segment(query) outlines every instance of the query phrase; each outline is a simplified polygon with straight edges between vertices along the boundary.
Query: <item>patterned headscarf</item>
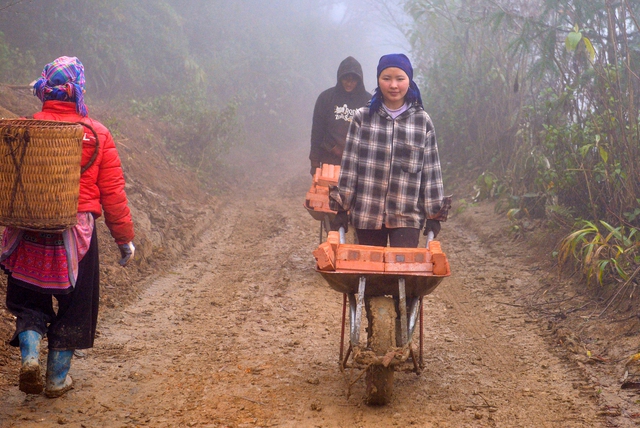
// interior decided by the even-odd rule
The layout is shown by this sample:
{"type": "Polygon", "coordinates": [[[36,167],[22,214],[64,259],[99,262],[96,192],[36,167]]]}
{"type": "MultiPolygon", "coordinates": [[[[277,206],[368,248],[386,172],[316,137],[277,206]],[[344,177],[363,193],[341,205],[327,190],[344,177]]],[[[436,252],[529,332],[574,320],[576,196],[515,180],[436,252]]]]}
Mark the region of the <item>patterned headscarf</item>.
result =
{"type": "MultiPolygon", "coordinates": [[[[413,80],[413,68],[409,59],[405,54],[389,54],[381,57],[377,69],[377,78],[379,78],[381,73],[387,68],[394,67],[399,68],[406,73],[410,81],[410,85],[404,100],[409,104],[416,102],[422,107],[423,104],[418,86],[413,80]]],[[[371,101],[369,114],[371,115],[379,109],[383,102],[383,97],[379,87],[377,87],[371,101]]]]}
{"type": "Polygon", "coordinates": [[[83,117],[88,114],[83,95],[85,87],[84,65],[75,57],[70,57],[62,56],[45,66],[42,72],[42,77],[35,82],[34,87],[34,95],[38,97],[42,102],[49,100],[71,101],[76,103],[76,111],[83,117]]]}

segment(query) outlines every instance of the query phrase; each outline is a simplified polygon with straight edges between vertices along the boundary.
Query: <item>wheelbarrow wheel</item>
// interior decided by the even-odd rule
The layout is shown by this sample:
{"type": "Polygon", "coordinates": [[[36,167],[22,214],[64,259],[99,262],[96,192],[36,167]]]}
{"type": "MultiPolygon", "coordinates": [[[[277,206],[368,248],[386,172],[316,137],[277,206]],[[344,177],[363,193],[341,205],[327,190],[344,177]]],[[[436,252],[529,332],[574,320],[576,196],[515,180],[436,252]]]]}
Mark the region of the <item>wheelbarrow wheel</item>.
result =
{"type": "MultiPolygon", "coordinates": [[[[392,297],[378,296],[366,299],[366,304],[368,323],[368,347],[377,355],[382,356],[386,354],[390,348],[395,346],[396,315],[395,304],[392,297]]],[[[385,405],[390,401],[393,390],[393,383],[394,369],[391,365],[386,367],[382,365],[370,365],[366,370],[365,378],[366,388],[365,402],[370,405],[385,405]]]]}

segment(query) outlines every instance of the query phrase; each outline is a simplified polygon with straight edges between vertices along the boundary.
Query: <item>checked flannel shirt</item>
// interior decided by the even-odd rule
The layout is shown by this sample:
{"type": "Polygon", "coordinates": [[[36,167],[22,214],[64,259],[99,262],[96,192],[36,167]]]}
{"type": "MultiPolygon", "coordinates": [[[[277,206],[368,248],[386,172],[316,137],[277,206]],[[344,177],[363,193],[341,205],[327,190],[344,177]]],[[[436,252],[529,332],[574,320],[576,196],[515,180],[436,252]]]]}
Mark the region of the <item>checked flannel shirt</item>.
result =
{"type": "Polygon", "coordinates": [[[376,113],[369,115],[369,106],[358,109],[349,128],[342,160],[338,186],[331,189],[331,209],[350,211],[351,222],[356,229],[381,229],[383,223],[387,228],[408,227],[422,229],[426,218],[445,221],[448,213],[448,205],[444,201],[443,185],[434,127],[429,116],[420,105],[414,104],[394,120],[382,107],[376,113]]]}

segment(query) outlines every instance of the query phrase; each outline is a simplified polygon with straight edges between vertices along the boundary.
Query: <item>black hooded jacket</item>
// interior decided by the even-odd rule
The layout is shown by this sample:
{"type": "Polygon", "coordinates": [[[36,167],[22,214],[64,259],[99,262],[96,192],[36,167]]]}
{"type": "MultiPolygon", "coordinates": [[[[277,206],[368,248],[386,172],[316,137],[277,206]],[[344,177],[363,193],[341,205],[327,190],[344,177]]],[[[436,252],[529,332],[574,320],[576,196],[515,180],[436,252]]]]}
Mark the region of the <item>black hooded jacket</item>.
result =
{"type": "Polygon", "coordinates": [[[326,163],[340,165],[348,129],[356,109],[365,106],[371,98],[371,94],[364,88],[362,67],[357,60],[350,56],[341,62],[338,69],[336,86],[323,91],[317,99],[314,110],[311,137],[311,148],[309,157],[312,166],[316,166],[320,163],[326,163]],[[354,90],[350,92],[345,91],[341,82],[341,78],[348,74],[356,74],[359,78],[359,82],[354,90]]]}

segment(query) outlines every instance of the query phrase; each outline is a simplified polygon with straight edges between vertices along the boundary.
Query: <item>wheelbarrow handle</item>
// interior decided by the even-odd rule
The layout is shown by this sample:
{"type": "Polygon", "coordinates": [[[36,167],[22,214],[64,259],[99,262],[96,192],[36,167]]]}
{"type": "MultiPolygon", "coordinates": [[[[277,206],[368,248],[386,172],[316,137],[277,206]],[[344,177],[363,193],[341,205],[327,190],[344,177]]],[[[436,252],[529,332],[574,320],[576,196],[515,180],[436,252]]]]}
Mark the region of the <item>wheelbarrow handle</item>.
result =
{"type": "Polygon", "coordinates": [[[434,240],[434,235],[433,231],[429,231],[427,235],[426,246],[427,247],[428,247],[430,242],[434,240]]]}

